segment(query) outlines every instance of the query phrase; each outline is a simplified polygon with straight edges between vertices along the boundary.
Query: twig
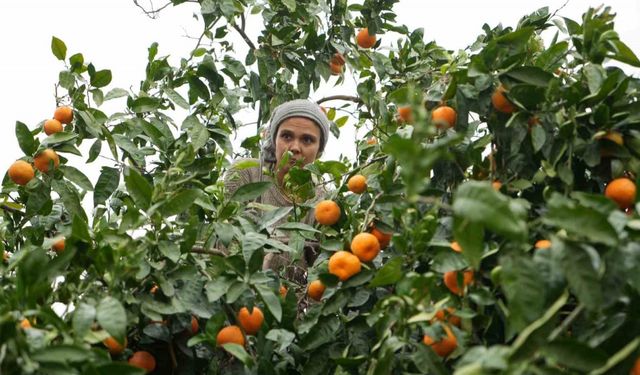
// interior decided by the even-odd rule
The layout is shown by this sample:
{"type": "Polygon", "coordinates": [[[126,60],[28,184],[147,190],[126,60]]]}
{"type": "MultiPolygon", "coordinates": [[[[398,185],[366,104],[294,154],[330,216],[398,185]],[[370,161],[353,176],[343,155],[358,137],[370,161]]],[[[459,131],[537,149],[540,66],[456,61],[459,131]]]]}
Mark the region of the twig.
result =
{"type": "Polygon", "coordinates": [[[336,100],[341,100],[350,101],[361,104],[365,103],[359,98],[359,97],[346,95],[337,95],[333,96],[329,96],[321,99],[317,101],[317,105],[327,101],[336,100]]]}
{"type": "Polygon", "coordinates": [[[0,207],[1,209],[9,212],[17,214],[24,215],[25,213],[20,210],[16,209],[5,204],[1,204],[0,207]]]}
{"type": "Polygon", "coordinates": [[[583,304],[579,304],[569,315],[562,323],[559,327],[557,327],[549,336],[547,340],[552,341],[558,337],[561,333],[567,329],[580,314],[585,308],[583,304]]]}
{"type": "Polygon", "coordinates": [[[172,2],[170,1],[166,4],[155,10],[153,8],[153,2],[151,2],[151,7],[152,9],[149,11],[145,8],[139,4],[138,0],[133,0],[133,3],[138,7],[149,17],[153,19],[157,19],[157,14],[166,8],[170,5],[172,5],[172,2]]]}
{"type": "Polygon", "coordinates": [[[568,5],[568,4],[570,0],[566,0],[564,4],[559,8],[555,10],[553,14],[550,14],[552,15],[548,18],[553,18],[558,12],[568,5]]]}
{"type": "Polygon", "coordinates": [[[168,347],[169,353],[171,358],[172,368],[175,369],[177,368],[177,361],[175,353],[173,346],[173,344],[171,341],[168,343],[168,347]]]}
{"type": "Polygon", "coordinates": [[[243,39],[252,50],[256,50],[257,49],[253,43],[244,31],[244,30],[239,27],[234,22],[232,25],[235,30],[240,34],[243,39]]]}
{"type": "Polygon", "coordinates": [[[206,249],[202,246],[201,246],[196,245],[192,247],[191,252],[192,253],[204,254],[215,255],[223,256],[224,257],[228,255],[223,251],[219,249],[214,248],[206,249]]]}

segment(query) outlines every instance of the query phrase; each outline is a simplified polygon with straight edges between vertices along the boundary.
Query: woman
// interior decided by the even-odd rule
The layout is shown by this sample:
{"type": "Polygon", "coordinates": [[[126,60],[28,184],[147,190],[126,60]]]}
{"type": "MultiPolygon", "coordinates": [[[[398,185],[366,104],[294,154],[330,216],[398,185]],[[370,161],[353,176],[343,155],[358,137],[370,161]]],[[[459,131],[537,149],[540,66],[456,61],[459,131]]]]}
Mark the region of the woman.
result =
{"type": "MultiPolygon", "coordinates": [[[[264,181],[272,181],[273,185],[256,200],[262,203],[282,207],[292,206],[293,202],[283,187],[284,177],[291,167],[298,162],[304,165],[311,163],[320,157],[328,141],[330,122],[318,104],[308,100],[299,99],[283,103],[274,109],[272,115],[268,130],[268,136],[262,147],[258,166],[242,169],[237,168],[239,164],[244,164],[252,159],[237,160],[229,169],[224,179],[227,196],[232,196],[239,187],[249,183],[264,181]],[[288,150],[292,154],[290,162],[278,168],[283,156],[288,150]]],[[[278,254],[270,253],[265,256],[263,268],[278,271],[289,264],[290,257],[286,254],[278,254]]],[[[307,224],[313,224],[313,213],[309,212],[301,221],[307,224]]],[[[320,198],[325,193],[321,187],[316,187],[316,197],[320,198]]],[[[287,272],[288,275],[295,277],[300,272],[287,272]]],[[[306,267],[306,262],[303,256],[303,272],[306,267]]]]}

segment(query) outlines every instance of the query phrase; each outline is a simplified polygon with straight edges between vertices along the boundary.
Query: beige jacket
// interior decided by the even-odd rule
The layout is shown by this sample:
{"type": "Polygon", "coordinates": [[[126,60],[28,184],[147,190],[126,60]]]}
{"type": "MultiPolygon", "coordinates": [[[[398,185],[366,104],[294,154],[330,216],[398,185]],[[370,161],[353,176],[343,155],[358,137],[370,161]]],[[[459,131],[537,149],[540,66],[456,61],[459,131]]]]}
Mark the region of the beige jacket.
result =
{"type": "MultiPolygon", "coordinates": [[[[233,163],[224,176],[224,180],[226,195],[228,197],[232,196],[237,190],[241,186],[251,183],[263,181],[269,181],[274,182],[271,187],[260,196],[256,201],[261,203],[278,207],[288,207],[294,205],[291,201],[267,173],[262,173],[259,159],[239,159],[233,163]],[[257,165],[247,168],[239,169],[239,165],[247,163],[253,163],[257,165]]],[[[307,268],[307,254],[301,257],[301,261],[297,264],[291,264],[290,255],[286,253],[267,253],[263,263],[263,269],[271,269],[277,272],[285,270],[285,277],[289,279],[293,278],[299,279],[301,273],[305,273],[307,268]]],[[[311,201],[319,201],[324,199],[326,192],[322,186],[316,187],[316,197],[311,201]]],[[[312,209],[301,221],[306,224],[311,225],[315,223],[314,213],[312,209]]],[[[287,221],[287,216],[275,224],[275,226],[281,225],[287,221]]]]}

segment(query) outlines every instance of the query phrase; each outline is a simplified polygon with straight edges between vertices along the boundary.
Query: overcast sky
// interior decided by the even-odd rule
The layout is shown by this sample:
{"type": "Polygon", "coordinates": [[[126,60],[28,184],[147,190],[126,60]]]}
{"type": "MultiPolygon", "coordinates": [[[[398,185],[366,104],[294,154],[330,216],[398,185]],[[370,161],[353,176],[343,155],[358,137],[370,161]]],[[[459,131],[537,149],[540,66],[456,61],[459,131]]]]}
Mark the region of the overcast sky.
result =
{"type": "MultiPolygon", "coordinates": [[[[3,157],[0,162],[2,174],[14,160],[22,156],[14,134],[16,120],[24,122],[32,129],[41,121],[51,117],[55,106],[54,85],[63,66],[50,52],[51,37],[55,36],[63,40],[69,49],[67,55],[80,52],[99,69],[112,69],[113,81],[109,87],[136,88],[144,75],[148,46],[154,41],[159,43],[160,55],[171,55],[176,61],[190,52],[195,42],[186,35],[197,36],[200,29],[192,16],[194,7],[186,5],[168,8],[155,20],[149,18],[129,0],[0,0],[0,83],[3,87],[0,91],[0,145],[3,157]]],[[[553,10],[561,6],[565,1],[471,0],[430,1],[426,0],[401,0],[395,7],[398,17],[397,21],[413,28],[424,27],[426,41],[434,40],[447,49],[457,50],[471,44],[480,33],[482,24],[514,26],[521,17],[543,6],[548,6],[553,10]]],[[[640,0],[616,0],[605,2],[617,13],[616,28],[621,38],[636,54],[640,55],[640,0]]],[[[324,158],[335,159],[342,153],[353,156],[353,133],[348,124],[340,140],[332,139],[324,158]]],[[[584,1],[572,0],[557,14],[578,20],[587,7],[601,5],[599,1],[584,1]]],[[[322,93],[349,94],[353,87],[334,88],[327,84],[322,93]]],[[[99,167],[82,168],[94,184],[98,177],[99,167]]],[[[71,160],[73,164],[80,167],[86,158],[71,160]]],[[[124,108],[124,102],[118,102],[116,108],[124,108]]],[[[143,5],[149,1],[139,0],[143,5]]],[[[256,30],[262,25],[255,24],[256,30]]]]}

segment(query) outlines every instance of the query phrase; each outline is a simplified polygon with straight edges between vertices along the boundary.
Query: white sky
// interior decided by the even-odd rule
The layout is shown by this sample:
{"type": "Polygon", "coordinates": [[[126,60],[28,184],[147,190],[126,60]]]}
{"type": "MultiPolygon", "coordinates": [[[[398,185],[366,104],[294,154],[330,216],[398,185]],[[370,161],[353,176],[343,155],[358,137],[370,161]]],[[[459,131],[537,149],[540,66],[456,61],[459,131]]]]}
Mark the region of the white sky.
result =
{"type": "MultiPolygon", "coordinates": [[[[192,17],[193,7],[187,4],[168,8],[162,12],[159,19],[149,19],[129,0],[0,0],[0,84],[0,104],[2,108],[0,120],[0,146],[3,156],[0,160],[0,171],[4,172],[14,160],[22,156],[14,132],[16,120],[24,122],[32,129],[41,121],[51,117],[55,106],[54,85],[63,66],[50,52],[51,37],[55,36],[63,40],[68,48],[67,57],[78,52],[83,53],[86,62],[91,62],[99,69],[111,69],[114,79],[105,92],[114,87],[137,88],[144,75],[148,46],[154,41],[159,43],[159,55],[172,55],[174,64],[181,57],[188,55],[196,42],[184,36],[197,36],[200,29],[192,17]]],[[[482,24],[514,26],[521,17],[543,6],[549,6],[552,11],[561,6],[565,1],[471,0],[430,1],[426,0],[402,0],[395,7],[399,22],[413,28],[424,27],[426,41],[434,40],[440,45],[451,50],[463,48],[472,43],[480,33],[482,24]]],[[[616,28],[621,38],[636,54],[640,55],[640,0],[611,0],[606,2],[617,13],[616,28]]],[[[347,124],[340,139],[332,139],[324,159],[337,159],[341,153],[351,157],[354,153],[353,130],[347,124]]],[[[577,20],[588,7],[601,5],[601,1],[571,0],[558,14],[577,20]]],[[[83,167],[82,159],[70,159],[72,164],[82,169],[94,184],[98,178],[99,166],[83,167]]],[[[328,94],[353,94],[353,85],[336,88],[332,87],[333,80],[314,100],[328,94]]],[[[107,115],[118,109],[124,108],[123,98],[118,100],[113,110],[104,109],[107,115]]],[[[261,25],[255,24],[250,27],[256,31],[261,25]]],[[[179,124],[183,121],[179,116],[174,118],[179,124]]],[[[163,4],[164,0],[156,0],[156,4],[163,4]]],[[[628,70],[638,75],[638,69],[628,70]]],[[[140,0],[141,5],[149,0],[140,0]]],[[[247,122],[256,120],[248,117],[247,122]]]]}

